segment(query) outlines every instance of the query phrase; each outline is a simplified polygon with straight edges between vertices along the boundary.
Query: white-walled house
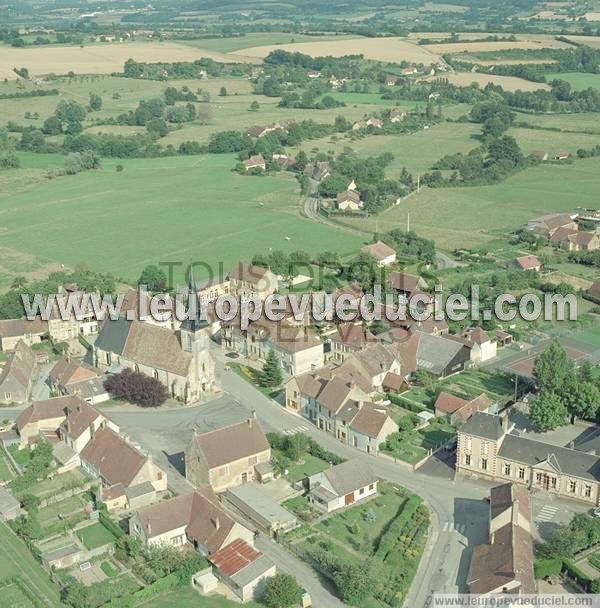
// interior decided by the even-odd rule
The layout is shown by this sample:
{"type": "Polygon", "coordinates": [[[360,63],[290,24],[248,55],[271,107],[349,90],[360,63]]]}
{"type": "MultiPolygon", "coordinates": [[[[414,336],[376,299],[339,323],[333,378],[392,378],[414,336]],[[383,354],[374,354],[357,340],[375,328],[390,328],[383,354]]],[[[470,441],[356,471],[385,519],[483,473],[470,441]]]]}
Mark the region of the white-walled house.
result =
{"type": "Polygon", "coordinates": [[[329,468],[308,478],[309,488],[309,500],[315,507],[328,513],[350,506],[377,494],[377,479],[369,465],[360,461],[351,460],[329,468]]]}

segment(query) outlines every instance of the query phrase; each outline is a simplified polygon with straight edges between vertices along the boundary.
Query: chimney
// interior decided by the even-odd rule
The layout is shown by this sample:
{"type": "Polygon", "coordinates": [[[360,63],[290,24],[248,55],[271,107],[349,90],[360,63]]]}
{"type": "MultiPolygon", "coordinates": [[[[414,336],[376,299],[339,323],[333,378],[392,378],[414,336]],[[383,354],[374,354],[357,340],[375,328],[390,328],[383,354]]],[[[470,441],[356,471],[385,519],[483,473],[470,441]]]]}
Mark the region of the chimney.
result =
{"type": "Polygon", "coordinates": [[[150,520],[149,520],[147,524],[147,531],[148,537],[151,537],[152,533],[152,528],[150,520]]]}
{"type": "Polygon", "coordinates": [[[252,416],[248,418],[247,421],[249,427],[252,428],[253,424],[253,422],[254,418],[252,416]]]}
{"type": "Polygon", "coordinates": [[[95,429],[93,421],[89,426],[91,440],[93,440],[95,436],[95,429]]]}
{"type": "Polygon", "coordinates": [[[217,531],[220,529],[220,521],[218,516],[216,516],[213,521],[214,526],[217,531]]]}
{"type": "Polygon", "coordinates": [[[257,419],[256,409],[255,411],[254,408],[251,412],[251,418],[253,419],[257,419]]]}

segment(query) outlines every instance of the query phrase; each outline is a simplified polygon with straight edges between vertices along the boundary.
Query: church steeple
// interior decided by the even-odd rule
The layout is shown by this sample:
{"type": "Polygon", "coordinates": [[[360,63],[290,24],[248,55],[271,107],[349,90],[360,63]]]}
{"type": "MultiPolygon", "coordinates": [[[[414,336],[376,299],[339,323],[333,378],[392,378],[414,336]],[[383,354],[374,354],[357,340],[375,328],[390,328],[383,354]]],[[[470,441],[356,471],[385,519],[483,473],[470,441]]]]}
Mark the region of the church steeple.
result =
{"type": "Polygon", "coordinates": [[[182,323],[180,329],[182,333],[182,341],[184,349],[189,342],[189,338],[195,339],[195,334],[209,325],[206,321],[201,319],[202,315],[202,306],[198,295],[198,291],[194,274],[193,267],[190,267],[190,277],[188,285],[187,317],[182,323]],[[187,339],[183,340],[185,334],[187,339]]]}

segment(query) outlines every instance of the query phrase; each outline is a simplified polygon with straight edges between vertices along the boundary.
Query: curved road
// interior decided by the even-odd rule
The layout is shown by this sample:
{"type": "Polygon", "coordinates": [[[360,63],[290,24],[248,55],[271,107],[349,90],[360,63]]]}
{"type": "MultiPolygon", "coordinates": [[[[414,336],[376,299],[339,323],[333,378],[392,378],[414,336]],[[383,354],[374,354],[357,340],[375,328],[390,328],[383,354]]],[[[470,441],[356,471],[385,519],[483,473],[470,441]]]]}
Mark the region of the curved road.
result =
{"type": "MultiPolygon", "coordinates": [[[[319,211],[318,183],[314,179],[309,179],[310,187],[310,192],[306,197],[303,204],[303,212],[306,217],[316,222],[327,225],[334,228],[366,237],[371,238],[373,234],[368,231],[343,225],[324,217],[319,211]]],[[[436,251],[436,263],[437,269],[441,270],[455,268],[463,265],[442,252],[436,251]]]]}

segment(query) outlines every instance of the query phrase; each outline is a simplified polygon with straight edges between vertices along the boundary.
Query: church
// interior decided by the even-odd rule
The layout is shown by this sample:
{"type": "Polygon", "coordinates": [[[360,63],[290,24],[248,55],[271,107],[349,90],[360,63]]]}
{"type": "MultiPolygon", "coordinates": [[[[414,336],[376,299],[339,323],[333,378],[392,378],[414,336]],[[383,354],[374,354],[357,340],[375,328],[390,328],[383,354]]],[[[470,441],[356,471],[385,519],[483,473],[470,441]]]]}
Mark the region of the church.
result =
{"type": "Polygon", "coordinates": [[[124,315],[115,320],[105,320],[93,348],[93,365],[110,373],[127,368],[141,372],[158,380],[167,387],[169,395],[187,404],[201,401],[203,397],[215,391],[215,369],[214,362],[209,352],[210,346],[208,322],[200,320],[200,307],[195,280],[192,275],[188,290],[188,314],[178,330],[156,325],[138,320],[129,320],[124,315]]]}

